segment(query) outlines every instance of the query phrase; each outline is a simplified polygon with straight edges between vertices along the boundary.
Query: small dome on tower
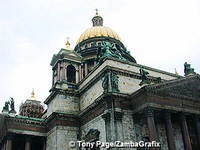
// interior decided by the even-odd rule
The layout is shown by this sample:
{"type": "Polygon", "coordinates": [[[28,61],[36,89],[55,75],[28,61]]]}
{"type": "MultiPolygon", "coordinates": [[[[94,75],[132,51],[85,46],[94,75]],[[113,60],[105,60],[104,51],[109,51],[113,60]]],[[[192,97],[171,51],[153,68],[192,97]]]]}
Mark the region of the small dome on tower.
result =
{"type": "Polygon", "coordinates": [[[33,90],[31,94],[31,97],[28,99],[22,104],[21,103],[19,114],[22,116],[30,117],[35,118],[41,118],[43,114],[44,109],[43,106],[42,106],[40,101],[36,100],[34,90],[33,90]]]}

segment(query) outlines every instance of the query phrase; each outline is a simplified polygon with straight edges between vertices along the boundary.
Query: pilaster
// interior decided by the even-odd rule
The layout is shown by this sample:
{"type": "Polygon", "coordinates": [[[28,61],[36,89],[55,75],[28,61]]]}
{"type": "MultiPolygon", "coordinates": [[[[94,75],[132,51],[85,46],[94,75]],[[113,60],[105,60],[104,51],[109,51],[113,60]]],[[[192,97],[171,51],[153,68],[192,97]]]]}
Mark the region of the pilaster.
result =
{"type": "Polygon", "coordinates": [[[57,80],[60,81],[60,62],[58,62],[57,75],[57,80]]]}
{"type": "Polygon", "coordinates": [[[110,121],[110,117],[111,117],[109,112],[107,112],[103,114],[102,117],[105,121],[106,135],[106,140],[107,142],[111,141],[111,134],[110,121]]]}
{"type": "Polygon", "coordinates": [[[120,141],[123,141],[124,140],[123,131],[122,121],[123,113],[121,112],[115,111],[115,116],[116,130],[116,139],[120,141]]]}
{"type": "Polygon", "coordinates": [[[80,82],[79,81],[79,71],[76,67],[76,83],[80,82]]]}
{"type": "Polygon", "coordinates": [[[88,73],[88,67],[86,61],[85,64],[85,77],[88,73]]]}
{"type": "Polygon", "coordinates": [[[81,65],[77,66],[79,67],[79,72],[78,70],[79,76],[79,81],[81,81],[81,65]]]}

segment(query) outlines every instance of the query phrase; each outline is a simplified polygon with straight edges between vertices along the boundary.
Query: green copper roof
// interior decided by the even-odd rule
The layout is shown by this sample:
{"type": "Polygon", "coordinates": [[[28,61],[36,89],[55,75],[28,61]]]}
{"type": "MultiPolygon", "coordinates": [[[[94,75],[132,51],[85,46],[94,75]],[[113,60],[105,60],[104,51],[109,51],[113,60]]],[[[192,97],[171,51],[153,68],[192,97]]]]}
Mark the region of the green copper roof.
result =
{"type": "Polygon", "coordinates": [[[44,121],[44,119],[40,118],[34,118],[25,116],[17,115],[16,118],[23,119],[31,120],[36,121],[44,121]]]}

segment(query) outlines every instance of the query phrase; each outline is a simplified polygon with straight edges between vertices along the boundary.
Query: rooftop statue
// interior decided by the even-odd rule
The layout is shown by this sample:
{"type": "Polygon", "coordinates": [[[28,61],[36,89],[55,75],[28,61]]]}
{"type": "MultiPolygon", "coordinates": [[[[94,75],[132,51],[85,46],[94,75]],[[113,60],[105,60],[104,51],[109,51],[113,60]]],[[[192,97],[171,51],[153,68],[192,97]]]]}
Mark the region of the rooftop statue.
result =
{"type": "Polygon", "coordinates": [[[105,73],[104,78],[103,76],[102,86],[104,90],[104,92],[108,92],[109,90],[109,73],[105,73]]]}
{"type": "Polygon", "coordinates": [[[126,60],[121,54],[120,52],[116,47],[114,43],[112,45],[111,43],[107,41],[103,41],[103,43],[102,41],[103,45],[101,49],[99,50],[98,59],[97,57],[98,61],[100,61],[107,57],[112,57],[122,60],[126,60]]]}
{"type": "Polygon", "coordinates": [[[10,106],[11,110],[8,112],[15,113],[16,113],[15,108],[15,103],[13,98],[11,96],[10,98],[10,106]]]}
{"type": "Polygon", "coordinates": [[[149,73],[143,69],[141,67],[140,69],[139,72],[140,70],[141,80],[142,80],[139,85],[141,86],[141,85],[145,84],[149,84],[150,82],[147,77],[147,76],[149,73]]]}
{"type": "Polygon", "coordinates": [[[10,99],[10,101],[6,101],[4,106],[2,112],[13,113],[15,114],[16,113],[14,104],[14,100],[11,96],[10,99]],[[11,110],[10,111],[10,109],[11,109],[11,110]]]}
{"type": "Polygon", "coordinates": [[[194,73],[194,68],[191,68],[191,64],[188,64],[186,61],[184,64],[184,70],[185,76],[189,75],[190,74],[194,74],[195,72],[194,73]]]}
{"type": "Polygon", "coordinates": [[[119,92],[118,84],[119,80],[118,78],[119,78],[116,73],[112,72],[111,75],[111,82],[112,92],[119,92]]]}
{"type": "Polygon", "coordinates": [[[9,106],[10,102],[8,101],[6,101],[4,106],[2,112],[9,112],[9,106]]]}
{"type": "Polygon", "coordinates": [[[118,84],[119,80],[118,78],[119,78],[116,73],[112,72],[109,72],[105,73],[105,74],[103,78],[102,85],[102,86],[104,90],[104,92],[119,92],[118,84]]]}

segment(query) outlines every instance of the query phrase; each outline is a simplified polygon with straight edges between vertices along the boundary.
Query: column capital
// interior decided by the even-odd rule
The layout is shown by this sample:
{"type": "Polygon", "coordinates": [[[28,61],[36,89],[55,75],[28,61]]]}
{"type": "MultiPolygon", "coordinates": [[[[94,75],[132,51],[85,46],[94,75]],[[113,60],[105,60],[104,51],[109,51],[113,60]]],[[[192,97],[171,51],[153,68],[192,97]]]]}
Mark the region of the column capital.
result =
{"type": "Polygon", "coordinates": [[[154,115],[154,109],[150,107],[148,107],[144,109],[145,116],[148,117],[153,117],[154,115]]]}
{"type": "Polygon", "coordinates": [[[25,139],[27,142],[31,142],[32,140],[32,136],[31,135],[27,135],[26,134],[25,139]]]}
{"type": "Polygon", "coordinates": [[[109,112],[107,112],[103,114],[102,117],[104,120],[110,120],[111,116],[109,112]]]}
{"type": "Polygon", "coordinates": [[[164,118],[168,120],[171,120],[171,112],[166,110],[165,112],[164,110],[164,118]]]}
{"type": "MultiPolygon", "coordinates": [[[[114,112],[115,120],[121,120],[124,114],[123,112],[115,111],[114,112]]],[[[110,120],[111,116],[110,112],[107,112],[103,114],[102,117],[104,120],[110,120]]]]}
{"type": "Polygon", "coordinates": [[[195,120],[200,120],[200,115],[199,114],[195,114],[194,116],[195,120]]]}
{"type": "Polygon", "coordinates": [[[179,115],[181,120],[183,120],[184,119],[185,121],[186,117],[186,113],[180,113],[180,115],[179,115]]]}
{"type": "Polygon", "coordinates": [[[121,112],[115,111],[115,119],[118,120],[122,120],[122,118],[124,114],[125,113],[121,112]]]}
{"type": "Polygon", "coordinates": [[[13,134],[9,134],[6,136],[6,140],[13,140],[14,139],[14,135],[13,134]]]}

